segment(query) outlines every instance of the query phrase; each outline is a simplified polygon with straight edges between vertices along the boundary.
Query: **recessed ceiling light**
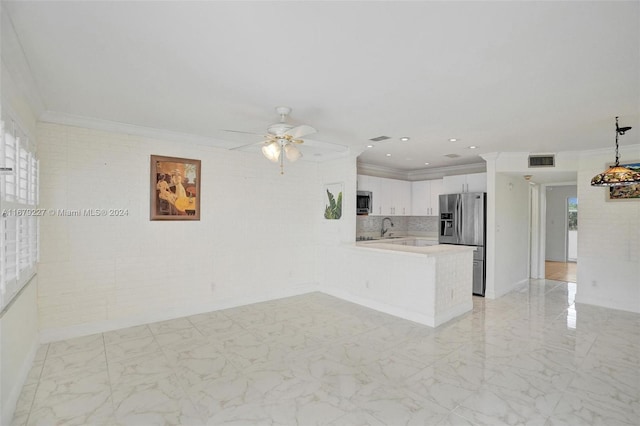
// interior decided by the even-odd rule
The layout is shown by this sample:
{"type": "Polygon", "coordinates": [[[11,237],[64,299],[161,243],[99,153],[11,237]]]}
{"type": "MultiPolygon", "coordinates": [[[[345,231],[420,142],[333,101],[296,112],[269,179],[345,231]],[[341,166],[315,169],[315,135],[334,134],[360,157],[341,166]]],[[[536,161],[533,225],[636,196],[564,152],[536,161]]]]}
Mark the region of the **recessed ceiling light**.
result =
{"type": "Polygon", "coordinates": [[[411,139],[408,137],[402,137],[401,136],[400,141],[406,142],[404,141],[408,141],[411,139]]]}
{"type": "Polygon", "coordinates": [[[386,154],[387,157],[391,157],[391,154],[389,153],[386,154]]]}
{"type": "Polygon", "coordinates": [[[449,142],[455,142],[458,140],[455,138],[451,138],[450,137],[449,142]]]}
{"type": "Polygon", "coordinates": [[[478,147],[476,146],[472,146],[474,145],[467,147],[470,149],[475,149],[478,147]]]}
{"type": "Polygon", "coordinates": [[[372,148],[375,146],[373,145],[367,145],[367,148],[372,148]]]}
{"type": "Polygon", "coordinates": [[[429,162],[425,162],[424,165],[429,165],[430,163],[429,162]]]}

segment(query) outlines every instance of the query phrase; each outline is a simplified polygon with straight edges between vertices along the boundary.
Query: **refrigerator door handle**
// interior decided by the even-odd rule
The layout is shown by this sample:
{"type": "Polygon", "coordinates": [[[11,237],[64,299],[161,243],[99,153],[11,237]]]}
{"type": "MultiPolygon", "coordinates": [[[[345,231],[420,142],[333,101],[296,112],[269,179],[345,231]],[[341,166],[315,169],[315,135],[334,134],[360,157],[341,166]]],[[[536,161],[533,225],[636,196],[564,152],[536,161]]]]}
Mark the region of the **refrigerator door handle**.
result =
{"type": "Polygon", "coordinates": [[[455,233],[457,242],[459,245],[461,238],[461,225],[462,219],[461,215],[462,213],[461,198],[459,195],[456,197],[455,216],[456,220],[455,221],[455,233]]]}
{"type": "Polygon", "coordinates": [[[460,196],[459,201],[459,219],[458,230],[459,234],[458,237],[458,241],[459,245],[464,243],[462,236],[463,237],[464,213],[464,208],[463,210],[464,204],[463,198],[464,197],[460,196]]]}

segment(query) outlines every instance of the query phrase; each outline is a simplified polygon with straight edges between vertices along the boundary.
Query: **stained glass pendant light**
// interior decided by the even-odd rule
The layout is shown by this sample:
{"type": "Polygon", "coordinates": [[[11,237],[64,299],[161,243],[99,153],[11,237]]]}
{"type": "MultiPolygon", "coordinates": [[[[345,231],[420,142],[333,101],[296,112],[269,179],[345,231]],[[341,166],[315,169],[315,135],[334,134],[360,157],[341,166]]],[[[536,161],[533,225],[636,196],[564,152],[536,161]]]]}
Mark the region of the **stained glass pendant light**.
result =
{"type": "Polygon", "coordinates": [[[619,165],[618,136],[623,135],[632,127],[619,127],[618,122],[618,117],[616,117],[615,153],[616,153],[614,166],[602,173],[595,176],[591,179],[591,186],[623,186],[627,185],[640,184],[640,171],[633,170],[619,165]]]}

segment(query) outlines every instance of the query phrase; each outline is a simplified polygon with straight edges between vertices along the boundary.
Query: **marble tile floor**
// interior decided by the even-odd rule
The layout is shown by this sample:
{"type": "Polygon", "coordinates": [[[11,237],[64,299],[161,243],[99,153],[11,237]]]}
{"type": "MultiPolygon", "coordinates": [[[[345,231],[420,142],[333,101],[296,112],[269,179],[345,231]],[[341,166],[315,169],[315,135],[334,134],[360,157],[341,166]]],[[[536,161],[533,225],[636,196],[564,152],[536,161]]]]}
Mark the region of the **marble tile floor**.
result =
{"type": "Polygon", "coordinates": [[[320,293],[299,296],[146,325],[43,345],[21,394],[12,425],[442,425],[638,425],[640,421],[640,315],[574,303],[575,284],[546,280],[535,280],[495,301],[474,297],[474,311],[435,329],[393,317],[320,293]]]}

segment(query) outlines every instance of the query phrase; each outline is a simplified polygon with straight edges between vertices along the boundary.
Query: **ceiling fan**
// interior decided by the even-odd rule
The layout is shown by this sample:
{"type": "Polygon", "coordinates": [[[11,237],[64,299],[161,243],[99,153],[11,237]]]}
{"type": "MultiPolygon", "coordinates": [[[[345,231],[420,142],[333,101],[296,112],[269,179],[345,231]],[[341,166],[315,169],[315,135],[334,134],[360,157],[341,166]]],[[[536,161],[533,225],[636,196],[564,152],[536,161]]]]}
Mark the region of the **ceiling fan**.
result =
{"type": "Polygon", "coordinates": [[[301,138],[311,134],[316,133],[316,129],[308,125],[293,126],[287,122],[287,118],[291,111],[291,107],[281,106],[275,108],[276,112],[280,115],[280,121],[269,126],[266,135],[262,135],[256,133],[230,130],[224,130],[228,132],[251,134],[263,136],[266,140],[259,142],[232,148],[232,150],[238,150],[253,145],[262,144],[262,151],[264,156],[272,162],[280,163],[281,174],[284,174],[284,156],[290,161],[294,162],[301,158],[302,154],[297,146],[305,142],[301,138]]]}

